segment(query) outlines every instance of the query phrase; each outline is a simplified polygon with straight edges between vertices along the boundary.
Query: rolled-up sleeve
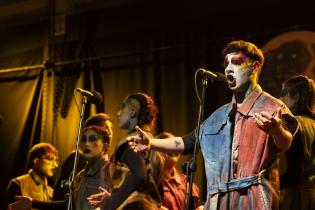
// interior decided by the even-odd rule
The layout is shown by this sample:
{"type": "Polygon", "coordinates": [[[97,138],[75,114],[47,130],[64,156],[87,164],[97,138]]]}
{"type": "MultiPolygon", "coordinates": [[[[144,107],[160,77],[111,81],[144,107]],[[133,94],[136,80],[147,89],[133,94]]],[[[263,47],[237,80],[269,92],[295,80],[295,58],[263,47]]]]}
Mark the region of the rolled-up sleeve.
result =
{"type": "Polygon", "coordinates": [[[183,153],[184,155],[193,153],[194,147],[196,141],[195,130],[193,130],[193,131],[187,134],[182,137],[184,144],[184,151],[183,153]]]}

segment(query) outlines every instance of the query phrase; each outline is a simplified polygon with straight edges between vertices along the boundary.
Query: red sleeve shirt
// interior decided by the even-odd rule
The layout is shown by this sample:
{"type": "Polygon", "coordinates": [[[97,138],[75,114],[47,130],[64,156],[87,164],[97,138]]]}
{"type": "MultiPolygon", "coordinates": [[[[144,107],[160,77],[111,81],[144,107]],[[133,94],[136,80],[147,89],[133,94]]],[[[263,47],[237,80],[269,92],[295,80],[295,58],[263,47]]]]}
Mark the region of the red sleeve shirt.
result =
{"type": "MultiPolygon", "coordinates": [[[[168,180],[163,180],[163,184],[164,196],[162,205],[170,210],[181,210],[185,209],[185,203],[188,193],[184,193],[188,191],[188,185],[186,180],[186,176],[184,174],[180,174],[176,169],[172,177],[168,180]]],[[[199,198],[199,189],[197,185],[193,183],[192,193],[194,198],[195,204],[195,208],[198,204],[199,198]]]]}

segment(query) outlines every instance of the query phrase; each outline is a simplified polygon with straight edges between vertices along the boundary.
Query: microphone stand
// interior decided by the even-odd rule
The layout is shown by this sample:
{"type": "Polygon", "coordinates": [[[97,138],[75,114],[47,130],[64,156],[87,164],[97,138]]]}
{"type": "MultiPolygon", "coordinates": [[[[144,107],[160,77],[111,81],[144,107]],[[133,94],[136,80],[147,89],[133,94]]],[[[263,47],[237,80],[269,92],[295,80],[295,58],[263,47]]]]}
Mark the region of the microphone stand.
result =
{"type": "Polygon", "coordinates": [[[86,96],[82,95],[82,104],[80,116],[79,127],[77,135],[76,145],[76,149],[74,161],[73,170],[70,176],[69,189],[69,195],[68,199],[67,210],[72,210],[73,208],[73,203],[72,205],[74,193],[74,184],[76,172],[78,158],[79,152],[79,143],[81,135],[82,126],[84,115],[86,105],[88,101],[86,96]]]}
{"type": "Polygon", "coordinates": [[[204,107],[205,90],[208,82],[207,77],[203,77],[202,82],[202,96],[199,107],[199,111],[197,124],[197,128],[195,131],[195,136],[196,140],[194,145],[194,149],[191,161],[188,163],[187,172],[187,181],[189,178],[189,183],[188,196],[186,204],[186,210],[190,210],[194,209],[194,201],[192,193],[192,190],[194,175],[195,172],[197,167],[196,160],[196,156],[198,152],[199,142],[199,137],[201,120],[203,119],[204,112],[203,105],[204,107]]]}

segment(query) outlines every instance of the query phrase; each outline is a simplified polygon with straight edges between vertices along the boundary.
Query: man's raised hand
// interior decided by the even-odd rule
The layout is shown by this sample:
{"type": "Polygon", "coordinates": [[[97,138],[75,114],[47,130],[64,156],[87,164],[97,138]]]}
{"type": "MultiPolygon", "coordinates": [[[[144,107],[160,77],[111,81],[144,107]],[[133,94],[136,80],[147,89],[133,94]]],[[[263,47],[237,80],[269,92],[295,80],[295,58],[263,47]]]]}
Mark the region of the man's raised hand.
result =
{"type": "Polygon", "coordinates": [[[137,135],[133,136],[131,136],[127,137],[128,144],[131,149],[135,152],[138,153],[138,152],[142,152],[146,151],[150,149],[150,137],[142,130],[137,126],[136,127],[137,135]]]}

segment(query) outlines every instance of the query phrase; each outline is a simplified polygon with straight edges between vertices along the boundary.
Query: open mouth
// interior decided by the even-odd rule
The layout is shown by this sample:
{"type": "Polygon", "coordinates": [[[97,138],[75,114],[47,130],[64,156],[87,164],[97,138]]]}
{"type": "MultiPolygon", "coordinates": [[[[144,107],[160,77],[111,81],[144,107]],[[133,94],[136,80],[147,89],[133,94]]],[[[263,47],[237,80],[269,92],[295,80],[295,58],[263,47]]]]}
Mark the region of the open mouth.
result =
{"type": "Polygon", "coordinates": [[[227,77],[226,75],[227,81],[230,86],[234,86],[236,83],[236,82],[235,78],[231,75],[227,75],[227,77]]]}
{"type": "Polygon", "coordinates": [[[84,152],[86,154],[90,152],[92,150],[88,149],[84,149],[83,153],[84,152]]]}

